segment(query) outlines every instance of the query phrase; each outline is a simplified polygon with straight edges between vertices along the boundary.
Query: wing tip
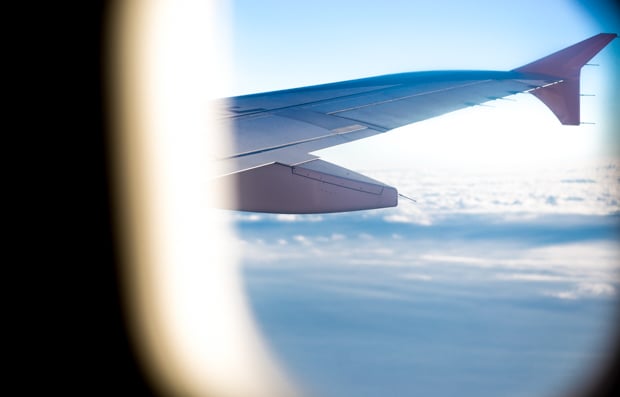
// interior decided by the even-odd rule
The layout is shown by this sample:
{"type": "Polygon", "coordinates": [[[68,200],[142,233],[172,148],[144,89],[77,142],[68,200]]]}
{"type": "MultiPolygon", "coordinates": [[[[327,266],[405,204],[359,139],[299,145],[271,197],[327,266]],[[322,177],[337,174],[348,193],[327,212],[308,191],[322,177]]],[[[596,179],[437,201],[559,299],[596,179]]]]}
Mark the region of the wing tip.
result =
{"type": "Polygon", "coordinates": [[[512,70],[513,71],[542,74],[562,78],[569,78],[578,76],[581,68],[613,40],[619,36],[615,33],[600,33],[596,35],[532,62],[512,70]]]}
{"type": "Polygon", "coordinates": [[[580,125],[580,74],[581,68],[613,40],[619,36],[615,33],[601,33],[540,59],[513,70],[524,73],[533,73],[551,76],[558,79],[558,83],[536,89],[530,92],[544,103],[556,116],[563,125],[580,125]]]}

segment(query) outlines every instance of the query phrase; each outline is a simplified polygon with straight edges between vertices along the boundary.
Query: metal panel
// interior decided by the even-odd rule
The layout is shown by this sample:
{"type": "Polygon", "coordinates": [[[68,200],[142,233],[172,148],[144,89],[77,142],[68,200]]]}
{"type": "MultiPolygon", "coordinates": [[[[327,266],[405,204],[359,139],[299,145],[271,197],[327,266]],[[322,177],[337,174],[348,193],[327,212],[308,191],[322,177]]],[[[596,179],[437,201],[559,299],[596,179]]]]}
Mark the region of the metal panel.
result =
{"type": "Polygon", "coordinates": [[[234,154],[246,153],[264,149],[281,147],[284,144],[289,144],[297,142],[302,142],[309,139],[329,135],[330,131],[324,128],[305,122],[270,114],[238,120],[234,124],[234,128],[233,132],[236,145],[234,149],[234,154]]]}
{"type": "Polygon", "coordinates": [[[353,180],[338,176],[343,171],[338,171],[337,174],[324,173],[308,169],[302,170],[279,164],[272,164],[218,178],[213,181],[216,189],[222,185],[231,184],[236,187],[237,195],[233,201],[219,203],[219,207],[247,211],[289,213],[321,213],[350,211],[390,207],[397,206],[398,196],[396,189],[383,185],[376,185],[372,186],[364,181],[358,181],[356,188],[352,188],[353,180]],[[299,172],[308,173],[301,176],[299,172]],[[361,184],[366,187],[360,189],[361,184]]]}
{"type": "Polygon", "coordinates": [[[408,97],[400,99],[367,104],[334,113],[336,115],[364,123],[372,123],[386,129],[391,129],[444,114],[449,112],[483,103],[498,97],[503,97],[515,92],[519,92],[529,89],[530,83],[511,80],[498,81],[490,80],[456,87],[408,97]]]}
{"type": "Polygon", "coordinates": [[[351,121],[340,117],[310,110],[301,108],[292,108],[277,111],[273,114],[291,119],[304,122],[335,132],[346,128],[352,125],[351,121]]]}
{"type": "Polygon", "coordinates": [[[294,174],[321,181],[327,183],[333,184],[351,189],[373,194],[381,194],[386,186],[377,181],[352,171],[321,160],[314,160],[292,168],[294,174]]]}
{"type": "Polygon", "coordinates": [[[241,115],[255,112],[272,110],[318,102],[329,99],[352,95],[375,90],[380,90],[386,88],[386,85],[374,84],[353,84],[334,83],[281,91],[247,95],[228,99],[228,106],[231,113],[237,115],[241,115]]]}

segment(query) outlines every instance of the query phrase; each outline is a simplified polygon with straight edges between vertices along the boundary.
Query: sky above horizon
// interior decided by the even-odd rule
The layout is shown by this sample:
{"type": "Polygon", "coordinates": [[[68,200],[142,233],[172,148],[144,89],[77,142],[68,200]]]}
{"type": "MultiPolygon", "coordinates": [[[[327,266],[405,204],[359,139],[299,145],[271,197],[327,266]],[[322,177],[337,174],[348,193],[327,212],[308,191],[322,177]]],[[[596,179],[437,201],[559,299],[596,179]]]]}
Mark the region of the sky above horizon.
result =
{"type": "MultiPolygon", "coordinates": [[[[508,70],[532,61],[604,31],[615,31],[612,23],[601,24],[598,19],[577,2],[561,0],[542,2],[530,0],[509,4],[490,1],[460,2],[451,1],[425,2],[395,1],[386,6],[384,2],[322,1],[304,3],[273,0],[259,3],[241,0],[233,2],[231,27],[233,66],[232,86],[226,96],[276,90],[399,72],[449,69],[508,70]]],[[[601,66],[584,68],[582,74],[582,93],[596,95],[582,98],[582,121],[590,124],[575,128],[563,128],[548,109],[529,94],[515,95],[512,101],[497,101],[418,123],[348,145],[331,148],[318,154],[343,165],[409,164],[459,162],[465,165],[484,166],[502,161],[510,166],[571,160],[601,155],[612,156],[618,155],[618,140],[613,126],[616,116],[611,111],[620,101],[617,91],[610,88],[618,80],[610,74],[620,67],[618,43],[613,42],[591,61],[601,66]],[[376,156],[376,147],[381,148],[390,155],[376,156]]]]}
{"type": "MultiPolygon", "coordinates": [[[[620,102],[617,86],[620,63],[620,40],[614,40],[582,73],[582,93],[597,95],[582,97],[582,121],[597,123],[573,127],[561,126],[550,111],[532,95],[524,94],[434,118],[366,139],[318,152],[323,159],[370,176],[395,187],[418,203],[401,202],[396,208],[340,214],[282,215],[235,212],[227,213],[236,227],[246,288],[257,322],[274,353],[289,375],[311,397],[406,395],[461,396],[545,396],[571,389],[606,357],[620,290],[620,253],[617,243],[620,233],[620,166],[617,107],[620,102]]],[[[618,19],[596,9],[591,13],[579,1],[390,1],[318,1],[308,2],[235,0],[231,3],[232,83],[225,97],[408,71],[458,69],[510,70],[602,32],[619,32],[618,19]]]]}

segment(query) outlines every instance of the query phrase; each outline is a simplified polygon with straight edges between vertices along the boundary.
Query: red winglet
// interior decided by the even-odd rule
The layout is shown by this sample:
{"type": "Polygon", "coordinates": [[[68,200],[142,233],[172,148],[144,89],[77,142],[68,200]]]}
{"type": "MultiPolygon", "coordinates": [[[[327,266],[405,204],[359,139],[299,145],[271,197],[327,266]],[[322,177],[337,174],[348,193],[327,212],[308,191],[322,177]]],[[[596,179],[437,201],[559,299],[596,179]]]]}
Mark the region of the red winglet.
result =
{"type": "Polygon", "coordinates": [[[515,69],[518,72],[543,74],[561,79],[559,83],[540,88],[530,92],[542,101],[556,116],[563,125],[580,125],[580,119],[580,69],[603,48],[617,36],[617,34],[601,33],[543,58],[515,69]]]}

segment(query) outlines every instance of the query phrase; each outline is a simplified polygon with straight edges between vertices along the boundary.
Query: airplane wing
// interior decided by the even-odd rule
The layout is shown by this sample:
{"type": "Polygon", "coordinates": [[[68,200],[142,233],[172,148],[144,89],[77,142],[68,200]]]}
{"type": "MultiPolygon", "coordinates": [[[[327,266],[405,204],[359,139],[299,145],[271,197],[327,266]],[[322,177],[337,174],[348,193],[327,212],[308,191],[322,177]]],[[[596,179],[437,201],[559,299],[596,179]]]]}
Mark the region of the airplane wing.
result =
{"type": "Polygon", "coordinates": [[[602,33],[536,61],[508,71],[439,71],[403,73],[229,98],[224,102],[225,113],[220,121],[229,125],[233,135],[233,147],[219,159],[223,174],[214,183],[232,184],[237,192],[235,200],[221,204],[224,208],[261,212],[286,213],[320,213],[349,211],[397,206],[398,190],[380,182],[319,159],[310,152],[385,132],[395,128],[471,106],[523,92],[531,93],[541,100],[556,116],[563,125],[579,125],[579,79],[581,67],[618,35],[602,33]]]}

